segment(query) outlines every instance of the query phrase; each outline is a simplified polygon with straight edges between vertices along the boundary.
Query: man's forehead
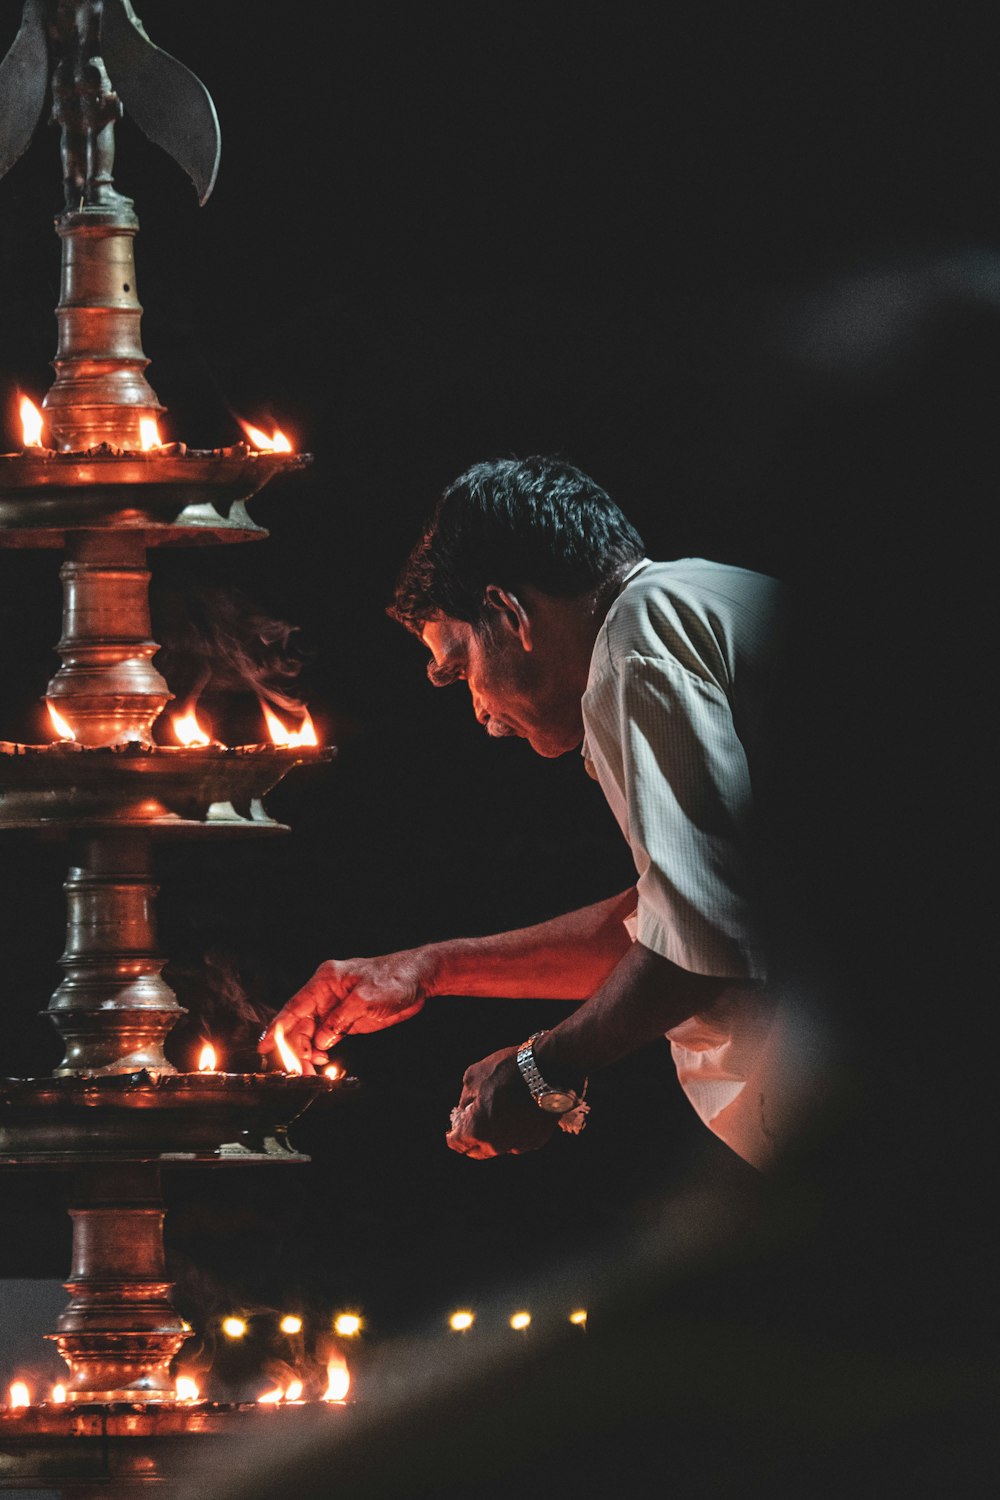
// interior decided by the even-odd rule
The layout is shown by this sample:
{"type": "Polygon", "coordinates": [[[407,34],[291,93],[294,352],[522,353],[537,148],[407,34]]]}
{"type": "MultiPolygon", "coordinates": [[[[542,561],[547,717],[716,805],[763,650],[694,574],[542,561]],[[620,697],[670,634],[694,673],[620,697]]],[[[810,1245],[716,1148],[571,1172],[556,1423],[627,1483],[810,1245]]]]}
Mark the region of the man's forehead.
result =
{"type": "Polygon", "coordinates": [[[457,621],[441,614],[425,621],[421,633],[421,638],[426,647],[430,650],[436,661],[440,662],[465,651],[472,628],[465,622],[457,621]]]}

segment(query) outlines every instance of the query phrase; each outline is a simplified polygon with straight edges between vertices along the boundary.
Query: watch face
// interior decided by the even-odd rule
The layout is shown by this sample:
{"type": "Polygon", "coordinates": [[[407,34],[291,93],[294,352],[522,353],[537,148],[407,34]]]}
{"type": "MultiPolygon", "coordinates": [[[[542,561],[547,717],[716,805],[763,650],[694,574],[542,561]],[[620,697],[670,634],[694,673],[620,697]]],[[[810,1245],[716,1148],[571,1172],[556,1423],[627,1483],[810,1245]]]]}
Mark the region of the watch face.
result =
{"type": "Polygon", "coordinates": [[[578,1101],[574,1094],[557,1091],[551,1091],[539,1096],[537,1102],[542,1109],[548,1112],[559,1114],[566,1113],[576,1105],[578,1101]]]}

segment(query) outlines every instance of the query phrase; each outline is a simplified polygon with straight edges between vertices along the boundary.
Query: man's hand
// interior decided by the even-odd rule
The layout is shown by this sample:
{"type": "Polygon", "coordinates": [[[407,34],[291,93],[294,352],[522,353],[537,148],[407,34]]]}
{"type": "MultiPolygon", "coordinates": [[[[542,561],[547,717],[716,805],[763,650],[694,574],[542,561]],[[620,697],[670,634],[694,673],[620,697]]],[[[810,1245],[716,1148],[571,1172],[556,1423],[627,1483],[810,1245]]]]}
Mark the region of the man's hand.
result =
{"type": "Polygon", "coordinates": [[[426,998],[429,967],[419,948],[380,957],[324,961],[310,980],[288,1001],[263,1034],[257,1047],[265,1055],[275,1048],[275,1029],[280,1025],[286,1042],[300,1059],[306,1074],[327,1063],[327,1051],[349,1033],[372,1033],[406,1020],[420,1012],[426,998]]]}
{"type": "Polygon", "coordinates": [[[451,1149],[477,1159],[484,1159],[505,1153],[518,1154],[541,1147],[550,1139],[558,1123],[557,1118],[542,1111],[533,1100],[516,1064],[517,1047],[499,1051],[474,1064],[465,1072],[460,1100],[452,1115],[452,1127],[446,1138],[451,1149]]]}

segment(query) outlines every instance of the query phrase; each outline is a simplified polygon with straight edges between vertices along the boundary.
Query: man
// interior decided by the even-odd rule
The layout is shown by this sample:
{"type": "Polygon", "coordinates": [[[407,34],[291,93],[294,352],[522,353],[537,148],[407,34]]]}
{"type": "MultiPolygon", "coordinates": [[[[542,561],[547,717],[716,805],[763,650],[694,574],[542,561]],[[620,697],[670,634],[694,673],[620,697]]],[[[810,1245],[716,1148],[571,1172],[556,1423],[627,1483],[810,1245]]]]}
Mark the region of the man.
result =
{"type": "Polygon", "coordinates": [[[478,1159],[539,1148],[560,1128],[574,1132],[584,1127],[588,1076],[666,1033],[683,1089],[702,1120],[746,1160],[763,1169],[773,1162],[807,1084],[788,1063],[792,1033],[767,982],[767,955],[755,885],[754,781],[767,768],[767,712],[779,672],[780,585],[758,574],[697,559],[651,563],[636,530],[595,482],[563,461],[535,458],[477,464],[447,489],[403,571],[390,614],[423,640],[431,655],[427,674],[436,686],[465,681],[477,719],[491,736],[519,735],[547,758],[581,748],[587,771],[598,780],[632,850],[638,879],[633,890],[535,926],[485,937],[444,941],[381,957],[327,961],[286,1005],[261,1040],[268,1052],[278,1022],[310,1072],[344,1035],[375,1031],[413,1017],[434,994],[578,1001],[557,1026],[477,1062],[466,1071],[447,1143],[478,1159]]]}

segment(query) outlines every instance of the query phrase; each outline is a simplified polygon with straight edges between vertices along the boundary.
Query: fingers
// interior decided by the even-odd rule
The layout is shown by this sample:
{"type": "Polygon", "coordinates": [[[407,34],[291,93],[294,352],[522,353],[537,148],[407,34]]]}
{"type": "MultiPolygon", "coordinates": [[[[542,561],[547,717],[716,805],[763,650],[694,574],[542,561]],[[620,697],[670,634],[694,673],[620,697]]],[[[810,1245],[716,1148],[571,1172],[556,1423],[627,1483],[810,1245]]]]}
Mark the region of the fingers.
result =
{"type": "Polygon", "coordinates": [[[331,1021],[328,1016],[317,1026],[313,1039],[313,1044],[317,1050],[325,1053],[351,1031],[353,1022],[345,1022],[338,1025],[331,1021]]]}
{"type": "Polygon", "coordinates": [[[446,1143],[454,1152],[479,1160],[489,1159],[501,1154],[487,1142],[476,1137],[472,1117],[478,1101],[475,1096],[464,1090],[458,1106],[452,1110],[450,1120],[451,1127],[446,1136],[446,1143]]]}
{"type": "Polygon", "coordinates": [[[335,1023],[326,1025],[324,1040],[315,1036],[316,1028],[342,1004],[351,988],[341,980],[336,962],[329,959],[321,964],[315,973],[285,1004],[265,1029],[258,1042],[258,1050],[265,1054],[275,1049],[275,1030],[280,1025],[286,1038],[294,1033],[308,1036],[314,1049],[323,1053],[346,1028],[338,1029],[335,1023]]]}
{"type": "Polygon", "coordinates": [[[449,1133],[446,1137],[446,1143],[451,1150],[475,1160],[483,1160],[495,1157],[500,1153],[486,1143],[473,1141],[449,1133]]]}

